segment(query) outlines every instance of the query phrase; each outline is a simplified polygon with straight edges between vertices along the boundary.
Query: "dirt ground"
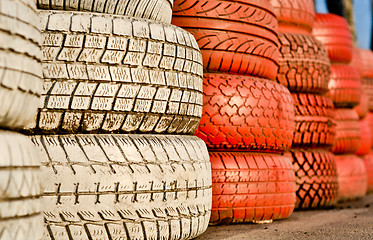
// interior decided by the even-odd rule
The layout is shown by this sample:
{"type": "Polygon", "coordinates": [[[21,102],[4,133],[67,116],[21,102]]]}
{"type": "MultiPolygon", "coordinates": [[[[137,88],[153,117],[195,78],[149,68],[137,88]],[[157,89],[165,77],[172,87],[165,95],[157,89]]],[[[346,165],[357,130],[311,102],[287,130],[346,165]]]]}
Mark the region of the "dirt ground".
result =
{"type": "Polygon", "coordinates": [[[339,204],[333,209],[324,210],[302,211],[296,211],[289,219],[278,221],[268,224],[244,224],[224,226],[210,226],[204,234],[196,240],[208,240],[212,239],[217,240],[229,239],[230,240],[253,239],[295,239],[299,240],[306,239],[316,239],[320,240],[325,239],[360,239],[373,239],[373,195],[369,195],[361,200],[339,204]]]}

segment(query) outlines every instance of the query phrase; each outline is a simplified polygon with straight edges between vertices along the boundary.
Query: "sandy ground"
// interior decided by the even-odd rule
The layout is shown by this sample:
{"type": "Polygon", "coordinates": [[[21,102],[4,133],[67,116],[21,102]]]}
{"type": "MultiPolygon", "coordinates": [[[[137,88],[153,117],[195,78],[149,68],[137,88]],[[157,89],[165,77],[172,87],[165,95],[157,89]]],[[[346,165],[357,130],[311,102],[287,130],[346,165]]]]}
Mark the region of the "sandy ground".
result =
{"type": "Polygon", "coordinates": [[[302,211],[296,211],[289,219],[278,221],[268,224],[244,224],[224,226],[210,226],[204,234],[200,236],[197,240],[205,240],[209,239],[220,240],[227,239],[231,240],[252,239],[298,239],[329,239],[373,239],[373,195],[368,195],[362,200],[338,204],[334,209],[324,210],[302,211]]]}

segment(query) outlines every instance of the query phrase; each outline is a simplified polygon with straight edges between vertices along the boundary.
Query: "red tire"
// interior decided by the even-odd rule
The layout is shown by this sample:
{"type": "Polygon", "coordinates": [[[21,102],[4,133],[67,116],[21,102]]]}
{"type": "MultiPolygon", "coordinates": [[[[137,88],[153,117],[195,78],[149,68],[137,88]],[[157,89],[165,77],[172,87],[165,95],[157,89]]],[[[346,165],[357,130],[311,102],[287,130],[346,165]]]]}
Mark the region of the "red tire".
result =
{"type": "Polygon", "coordinates": [[[302,147],[331,147],[334,143],[335,135],[334,107],[331,99],[320,95],[300,93],[291,93],[294,100],[295,108],[295,130],[293,142],[293,147],[297,148],[302,147]]]}
{"type": "Polygon", "coordinates": [[[367,190],[367,175],[363,160],[355,155],[335,155],[337,169],[339,190],[339,201],[351,200],[361,198],[366,194],[367,190]]]}
{"type": "Polygon", "coordinates": [[[361,134],[359,147],[355,154],[360,155],[365,155],[369,153],[371,149],[372,145],[372,130],[371,132],[370,126],[367,120],[368,119],[360,119],[359,122],[361,134]]]}
{"type": "Polygon", "coordinates": [[[229,149],[232,150],[248,150],[266,152],[282,152],[287,150],[291,145],[294,128],[294,108],[292,99],[288,90],[276,82],[268,80],[246,76],[212,73],[205,73],[204,80],[204,98],[203,102],[204,106],[201,121],[196,133],[197,136],[204,140],[210,149],[221,150],[229,149]]]}
{"type": "Polygon", "coordinates": [[[364,68],[363,61],[361,55],[361,50],[355,47],[353,50],[353,54],[352,59],[349,65],[355,67],[358,71],[360,75],[361,78],[365,77],[364,76],[364,68]]]}
{"type": "Polygon", "coordinates": [[[252,0],[243,1],[223,0],[202,0],[198,1],[194,0],[176,0],[174,4],[172,23],[185,29],[193,34],[197,41],[202,53],[204,66],[206,70],[234,73],[249,75],[272,79],[276,79],[278,56],[278,40],[277,36],[278,22],[274,13],[274,10],[268,1],[252,0]]]}
{"type": "Polygon", "coordinates": [[[212,169],[212,177],[213,181],[212,185],[213,193],[212,207],[210,223],[211,225],[245,222],[252,222],[264,220],[274,220],[283,219],[289,217],[293,211],[296,199],[295,194],[295,181],[294,172],[289,158],[281,155],[243,152],[210,152],[210,156],[212,169]]]}
{"type": "Polygon", "coordinates": [[[361,79],[359,73],[357,69],[353,67],[348,65],[344,65],[332,64],[331,69],[331,78],[329,82],[329,91],[326,96],[330,97],[333,101],[335,107],[353,107],[359,104],[362,89],[361,84],[361,79]]]}
{"type": "Polygon", "coordinates": [[[367,116],[369,110],[369,106],[368,101],[369,100],[368,96],[365,92],[364,84],[362,81],[362,90],[359,104],[353,109],[358,113],[360,119],[361,119],[367,116]]]}
{"type": "MultiPolygon", "coordinates": [[[[373,78],[363,78],[362,81],[362,87],[363,91],[366,93],[368,100],[367,98],[368,109],[371,111],[373,111],[373,78]]],[[[373,62],[372,63],[373,65],[373,62]]]]}
{"type": "Polygon", "coordinates": [[[305,33],[311,33],[314,22],[315,16],[315,10],[313,0],[270,0],[270,1],[274,8],[279,22],[279,32],[305,33]]]}
{"type": "Polygon", "coordinates": [[[359,148],[360,143],[361,139],[361,133],[358,114],[352,109],[346,109],[342,108],[335,110],[336,128],[336,140],[334,145],[331,150],[334,154],[344,154],[355,153],[359,148]]]}
{"type": "Polygon", "coordinates": [[[368,115],[367,113],[366,119],[370,127],[371,133],[372,139],[371,137],[372,148],[373,146],[373,112],[368,112],[368,115]]]}
{"type": "Polygon", "coordinates": [[[330,62],[326,51],[322,43],[310,35],[287,33],[279,33],[280,49],[279,68],[277,78],[278,82],[289,88],[290,91],[301,92],[325,93],[328,89],[328,84],[330,77],[330,62]]]}
{"type": "Polygon", "coordinates": [[[363,155],[363,160],[367,174],[367,178],[368,186],[367,192],[372,193],[373,191],[373,151],[370,152],[370,153],[364,156],[363,155]]]}
{"type": "Polygon", "coordinates": [[[373,53],[371,50],[365,49],[360,49],[360,54],[363,64],[363,71],[364,75],[363,77],[369,78],[373,78],[373,53]]]}
{"type": "Polygon", "coordinates": [[[297,186],[297,191],[296,193],[297,197],[296,208],[300,209],[323,208],[332,206],[336,203],[338,195],[338,185],[337,172],[334,154],[325,150],[310,150],[292,149],[287,155],[291,157],[295,174],[297,186]]]}
{"type": "Polygon", "coordinates": [[[353,52],[353,42],[352,37],[347,21],[342,17],[338,16],[334,14],[321,14],[317,13],[313,30],[313,35],[323,43],[328,52],[330,60],[333,62],[345,63],[349,63],[351,61],[353,52]]]}

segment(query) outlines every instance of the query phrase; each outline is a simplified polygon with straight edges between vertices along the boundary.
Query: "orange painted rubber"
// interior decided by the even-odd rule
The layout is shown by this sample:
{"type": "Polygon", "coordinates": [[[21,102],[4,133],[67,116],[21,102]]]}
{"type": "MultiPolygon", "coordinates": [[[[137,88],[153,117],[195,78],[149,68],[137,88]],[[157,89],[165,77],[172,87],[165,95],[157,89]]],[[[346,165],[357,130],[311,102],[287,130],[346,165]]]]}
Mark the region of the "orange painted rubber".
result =
{"type": "Polygon", "coordinates": [[[347,21],[342,17],[338,16],[334,14],[322,14],[316,13],[315,23],[313,29],[313,35],[323,43],[328,52],[330,60],[333,62],[345,63],[349,63],[351,61],[353,53],[353,42],[352,37],[347,21]]]}
{"type": "Polygon", "coordinates": [[[361,49],[355,47],[353,50],[353,54],[352,59],[349,65],[355,67],[358,71],[360,75],[361,78],[365,77],[364,76],[364,68],[363,61],[361,55],[361,49]]]}
{"type": "Polygon", "coordinates": [[[362,157],[365,167],[367,174],[368,189],[367,190],[368,193],[372,193],[373,191],[373,151],[370,151],[368,154],[362,157]]]}
{"type": "Polygon", "coordinates": [[[343,108],[335,109],[336,129],[336,140],[334,145],[331,150],[334,154],[344,154],[355,153],[358,149],[360,144],[361,138],[361,133],[358,114],[352,109],[343,108]]]}
{"type": "Polygon", "coordinates": [[[291,151],[286,155],[291,157],[293,166],[295,172],[297,187],[296,196],[297,194],[296,208],[300,209],[323,208],[332,206],[336,203],[338,195],[338,185],[337,172],[334,155],[330,151],[313,149],[312,150],[298,149],[291,149],[291,151]]]}
{"type": "Polygon", "coordinates": [[[279,33],[280,49],[279,68],[277,77],[277,81],[287,87],[290,91],[316,93],[324,93],[328,91],[328,84],[330,77],[330,62],[326,50],[321,42],[316,39],[311,35],[288,33],[279,33]]]}
{"type": "Polygon", "coordinates": [[[174,2],[172,23],[187,30],[193,34],[197,41],[202,53],[204,66],[206,70],[234,73],[261,77],[275,80],[278,67],[278,40],[277,36],[278,24],[274,11],[269,1],[255,0],[238,1],[230,0],[177,0],[174,2]]]}
{"type": "Polygon", "coordinates": [[[294,137],[292,146],[296,148],[303,147],[330,147],[334,144],[335,138],[334,106],[331,99],[321,95],[300,93],[292,93],[295,105],[295,124],[296,122],[294,137]]]}
{"type": "Polygon", "coordinates": [[[289,217],[294,209],[296,200],[295,191],[295,178],[290,159],[286,156],[271,154],[243,152],[210,152],[211,165],[212,169],[212,185],[213,197],[210,224],[214,225],[244,222],[252,222],[264,220],[274,220],[283,219],[289,217]]]}
{"type": "Polygon", "coordinates": [[[199,127],[196,132],[197,136],[204,140],[210,149],[221,150],[246,150],[266,152],[281,152],[285,151],[291,147],[294,129],[294,108],[293,101],[288,89],[273,81],[253,77],[227,74],[213,73],[205,73],[203,82],[204,86],[203,112],[199,127]]]}
{"type": "Polygon", "coordinates": [[[373,146],[373,112],[368,112],[368,115],[367,113],[366,119],[370,127],[371,133],[372,139],[371,137],[372,148],[373,146]]]}
{"type": "Polygon", "coordinates": [[[359,103],[362,89],[361,84],[361,79],[359,73],[357,69],[351,66],[343,64],[331,64],[331,78],[329,82],[329,91],[326,96],[330,97],[333,101],[334,105],[339,108],[348,107],[348,108],[356,106],[359,103]]]}
{"type": "Polygon", "coordinates": [[[370,126],[366,118],[364,119],[359,120],[359,122],[361,134],[359,147],[355,154],[360,155],[365,155],[369,153],[371,149],[372,145],[372,132],[370,128],[370,126]]]}
{"type": "Polygon", "coordinates": [[[367,116],[369,110],[369,106],[368,101],[369,99],[367,94],[365,93],[364,82],[362,82],[362,90],[359,104],[353,109],[358,113],[360,119],[361,119],[367,116]]]}
{"type": "Polygon", "coordinates": [[[363,77],[369,78],[373,78],[373,53],[371,50],[365,49],[360,49],[360,54],[363,64],[363,77]]]}
{"type": "Polygon", "coordinates": [[[349,154],[345,155],[336,155],[335,157],[337,169],[338,178],[339,194],[339,201],[343,201],[356,199],[361,198],[366,194],[367,190],[367,173],[364,164],[363,160],[355,155],[349,154]]]}
{"type": "MultiPolygon", "coordinates": [[[[368,100],[367,99],[368,109],[371,111],[373,111],[373,78],[363,78],[362,81],[362,88],[365,93],[366,93],[368,100]]],[[[373,62],[372,63],[373,65],[373,62]]]]}
{"type": "Polygon", "coordinates": [[[313,0],[270,0],[270,1],[274,8],[279,22],[279,32],[306,33],[311,33],[314,22],[315,16],[315,10],[313,0]]]}

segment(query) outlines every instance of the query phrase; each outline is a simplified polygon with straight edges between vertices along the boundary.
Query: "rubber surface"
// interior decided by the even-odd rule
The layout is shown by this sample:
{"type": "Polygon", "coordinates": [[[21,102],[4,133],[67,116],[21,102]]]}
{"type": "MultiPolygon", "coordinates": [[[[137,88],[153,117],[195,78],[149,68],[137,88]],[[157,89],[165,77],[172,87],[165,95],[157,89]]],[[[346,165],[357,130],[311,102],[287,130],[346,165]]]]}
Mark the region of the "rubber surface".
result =
{"type": "Polygon", "coordinates": [[[42,90],[41,67],[41,52],[40,48],[41,36],[38,16],[35,9],[35,4],[33,0],[1,0],[0,16],[1,20],[0,29],[0,73],[0,128],[19,129],[31,123],[34,119],[40,99],[40,95],[42,90]]]}
{"type": "Polygon", "coordinates": [[[43,72],[45,81],[42,104],[38,112],[37,125],[33,128],[33,133],[59,133],[106,132],[172,133],[193,134],[199,123],[202,111],[202,59],[195,40],[191,34],[175,26],[121,16],[72,12],[41,11],[40,15],[43,23],[44,42],[42,48],[44,53],[43,72]]]}
{"type": "Polygon", "coordinates": [[[174,4],[172,23],[185,29],[194,35],[202,52],[204,67],[207,70],[242,74],[272,79],[276,79],[278,55],[278,40],[277,36],[278,24],[274,11],[269,1],[251,0],[244,1],[222,0],[176,0],[174,4]]]}
{"type": "Polygon", "coordinates": [[[370,127],[372,139],[371,140],[373,146],[373,114],[372,112],[368,112],[367,117],[366,115],[366,119],[370,127]]]}
{"type": "Polygon", "coordinates": [[[359,118],[356,112],[352,109],[341,108],[335,110],[335,117],[337,125],[336,126],[336,140],[334,145],[331,150],[334,154],[342,154],[355,153],[359,149],[361,138],[361,131],[359,123],[359,118]]]}
{"type": "Polygon", "coordinates": [[[366,155],[362,157],[367,174],[367,178],[368,186],[367,193],[372,193],[373,191],[373,152],[371,151],[366,155]]]}
{"type": "Polygon", "coordinates": [[[210,216],[212,190],[211,186],[211,169],[207,149],[203,141],[193,136],[117,135],[86,135],[36,136],[32,137],[34,144],[39,147],[41,153],[44,188],[44,216],[45,220],[44,239],[68,239],[72,236],[78,236],[83,239],[190,239],[198,236],[206,230],[210,216]]]}
{"type": "Polygon", "coordinates": [[[294,110],[292,98],[288,90],[276,82],[268,80],[246,76],[212,73],[205,73],[204,80],[204,98],[202,118],[195,135],[204,140],[210,149],[221,150],[248,150],[264,152],[282,152],[287,150],[291,146],[294,129],[294,110]]]}
{"type": "Polygon", "coordinates": [[[349,65],[355,67],[358,71],[360,75],[361,78],[365,77],[364,76],[364,66],[363,61],[361,55],[361,49],[355,47],[354,46],[352,59],[349,65]]]}
{"type": "Polygon", "coordinates": [[[210,152],[213,184],[213,197],[210,224],[213,225],[246,222],[252,222],[266,220],[276,220],[288,218],[294,210],[296,198],[295,195],[295,179],[290,158],[280,155],[244,152],[210,152]]]}
{"type": "Polygon", "coordinates": [[[373,78],[363,78],[362,81],[362,88],[363,90],[366,94],[368,99],[367,102],[369,110],[369,111],[373,111],[373,78]]]}
{"type": "Polygon", "coordinates": [[[352,37],[347,21],[342,17],[338,16],[334,14],[324,14],[316,13],[315,23],[313,29],[313,35],[324,44],[328,52],[330,60],[333,62],[344,63],[348,63],[352,60],[353,50],[353,42],[352,37]]]}
{"type": "Polygon", "coordinates": [[[274,8],[277,17],[279,22],[279,32],[304,33],[311,33],[315,18],[315,10],[313,0],[270,0],[270,1],[274,8]]]}
{"type": "Polygon", "coordinates": [[[332,206],[337,202],[338,192],[338,183],[337,172],[334,154],[326,150],[310,149],[309,150],[303,149],[292,149],[285,155],[291,157],[296,179],[297,188],[296,195],[297,195],[296,208],[301,209],[326,208],[332,206]]]}
{"type": "Polygon", "coordinates": [[[359,147],[355,154],[360,155],[365,155],[369,153],[371,149],[372,145],[372,131],[370,128],[370,126],[368,121],[365,117],[365,119],[361,119],[359,120],[360,130],[361,131],[359,147]]]}
{"type": "Polygon", "coordinates": [[[291,93],[294,100],[295,108],[295,131],[292,146],[297,148],[300,147],[330,147],[334,144],[335,138],[335,130],[334,107],[331,99],[321,95],[300,93],[291,93]]]}
{"type": "Polygon", "coordinates": [[[40,174],[40,160],[37,154],[37,150],[33,146],[28,138],[20,134],[1,130],[0,133],[0,221],[0,240],[39,240],[42,236],[43,221],[41,211],[41,201],[40,196],[42,192],[40,174]]]}
{"type": "Polygon", "coordinates": [[[369,109],[369,103],[368,105],[369,98],[367,94],[366,93],[366,89],[364,85],[364,81],[362,81],[362,89],[361,94],[360,101],[358,105],[354,107],[354,109],[358,114],[360,119],[361,119],[367,116],[369,109]]]}
{"type": "Polygon", "coordinates": [[[360,54],[363,64],[363,77],[369,78],[373,78],[373,68],[372,64],[373,60],[373,53],[371,50],[365,49],[360,49],[360,54]]]}
{"type": "Polygon", "coordinates": [[[361,79],[359,73],[357,69],[351,66],[339,64],[332,64],[331,69],[331,78],[329,82],[329,91],[326,96],[332,99],[335,107],[342,108],[350,108],[355,106],[359,104],[360,99],[362,90],[362,84],[361,79]]]}
{"type": "Polygon", "coordinates": [[[325,93],[328,89],[328,84],[330,77],[330,62],[326,51],[322,43],[310,35],[290,33],[279,33],[280,49],[279,68],[277,77],[277,81],[287,87],[290,91],[303,92],[325,93]]]}
{"type": "Polygon", "coordinates": [[[364,196],[367,191],[367,175],[363,160],[355,155],[348,154],[346,155],[335,155],[337,169],[339,190],[339,201],[351,200],[360,198],[364,196]]]}
{"type": "Polygon", "coordinates": [[[59,0],[37,0],[36,2],[39,9],[63,10],[72,11],[83,11],[103,13],[122,15],[127,16],[146,19],[154,20],[165,23],[171,23],[173,0],[87,0],[81,1],[59,0]]]}

